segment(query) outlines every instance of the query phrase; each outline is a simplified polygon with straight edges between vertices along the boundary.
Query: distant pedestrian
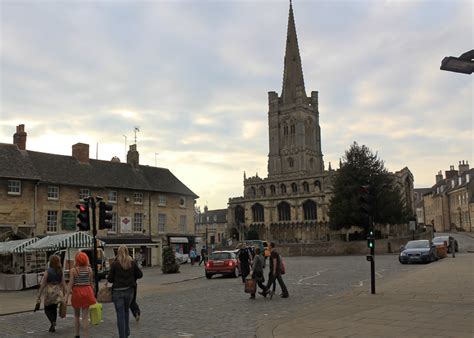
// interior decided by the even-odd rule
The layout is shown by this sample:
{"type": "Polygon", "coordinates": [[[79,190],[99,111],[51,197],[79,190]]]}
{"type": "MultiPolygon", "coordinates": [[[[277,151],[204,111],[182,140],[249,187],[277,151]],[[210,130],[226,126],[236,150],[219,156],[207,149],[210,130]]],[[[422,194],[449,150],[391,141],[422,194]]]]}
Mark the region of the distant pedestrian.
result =
{"type": "Polygon", "coordinates": [[[143,274],[138,266],[129,255],[128,248],[124,245],[119,247],[115,261],[112,264],[107,278],[108,282],[112,283],[112,297],[116,312],[118,329],[120,338],[124,338],[130,336],[129,319],[130,306],[131,306],[136,288],[136,280],[142,278],[143,274]]]}
{"type": "Polygon", "coordinates": [[[282,290],[281,298],[289,298],[289,293],[281,275],[282,267],[281,257],[279,253],[275,249],[275,243],[271,242],[270,245],[271,254],[270,255],[270,270],[269,279],[266,287],[264,291],[259,293],[266,297],[269,292],[271,285],[277,280],[282,290]]]}
{"type": "Polygon", "coordinates": [[[245,284],[245,280],[248,275],[249,275],[250,271],[251,259],[251,255],[249,250],[247,247],[246,243],[242,243],[242,245],[238,253],[238,257],[240,262],[240,270],[243,284],[244,282],[245,284]]]}
{"type": "MultiPolygon", "coordinates": [[[[263,256],[260,255],[260,248],[256,247],[258,248],[255,248],[255,255],[253,260],[252,269],[252,279],[254,279],[259,287],[263,290],[265,290],[265,285],[262,283],[265,281],[264,276],[264,260],[263,256]]],[[[250,299],[255,299],[255,293],[251,293],[250,299]]]]}
{"type": "Polygon", "coordinates": [[[44,273],[38,293],[37,303],[40,303],[42,294],[46,290],[44,297],[44,311],[50,323],[49,332],[55,332],[55,329],[57,317],[58,304],[59,304],[65,301],[66,285],[60,260],[60,257],[56,255],[52,255],[49,260],[49,267],[44,273]]]}
{"type": "Polygon", "coordinates": [[[191,265],[194,265],[197,255],[196,251],[193,246],[192,248],[191,246],[190,253],[190,257],[191,265]]]}
{"type": "Polygon", "coordinates": [[[96,302],[92,286],[93,286],[93,275],[92,270],[89,265],[89,257],[83,252],[78,252],[75,257],[75,268],[71,270],[66,300],[72,291],[71,302],[74,312],[75,336],[80,337],[80,323],[81,311],[82,313],[82,323],[84,336],[88,337],[89,323],[89,306],[95,304],[96,302]]]}
{"type": "Polygon", "coordinates": [[[207,261],[207,250],[205,246],[203,246],[200,252],[201,256],[200,258],[199,267],[203,261],[205,265],[207,261]]]}

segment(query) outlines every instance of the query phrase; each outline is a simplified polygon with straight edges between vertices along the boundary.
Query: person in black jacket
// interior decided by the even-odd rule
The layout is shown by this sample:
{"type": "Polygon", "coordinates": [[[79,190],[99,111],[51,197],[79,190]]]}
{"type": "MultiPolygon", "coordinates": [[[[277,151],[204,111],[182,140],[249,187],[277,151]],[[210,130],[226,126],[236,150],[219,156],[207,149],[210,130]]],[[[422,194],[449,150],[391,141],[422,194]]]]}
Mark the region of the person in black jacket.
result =
{"type": "Polygon", "coordinates": [[[129,255],[128,248],[124,245],[119,247],[115,261],[112,264],[107,278],[108,282],[112,283],[112,296],[117,316],[117,325],[120,338],[124,338],[130,336],[129,319],[130,306],[132,302],[136,285],[136,280],[142,278],[143,274],[138,266],[129,255]]]}
{"type": "Polygon", "coordinates": [[[240,262],[240,270],[243,284],[244,282],[245,284],[245,280],[248,275],[249,275],[250,271],[250,266],[252,262],[251,259],[251,255],[250,251],[247,247],[246,243],[243,243],[238,253],[238,257],[240,262]]]}

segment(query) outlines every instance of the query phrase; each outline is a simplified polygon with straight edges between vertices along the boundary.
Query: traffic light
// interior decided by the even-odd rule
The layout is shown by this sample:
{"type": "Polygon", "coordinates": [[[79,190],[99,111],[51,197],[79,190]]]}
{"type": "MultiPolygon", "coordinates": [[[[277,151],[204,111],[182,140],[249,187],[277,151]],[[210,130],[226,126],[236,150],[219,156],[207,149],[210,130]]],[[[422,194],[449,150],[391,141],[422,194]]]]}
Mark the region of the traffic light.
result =
{"type": "Polygon", "coordinates": [[[371,215],[372,207],[372,198],[370,194],[370,185],[361,185],[359,191],[360,195],[359,199],[361,203],[361,207],[360,208],[361,212],[367,216],[371,215]]]}
{"type": "Polygon", "coordinates": [[[367,242],[368,248],[373,249],[375,248],[375,236],[374,229],[372,228],[370,229],[369,230],[368,236],[367,238],[367,242]]]}
{"type": "Polygon", "coordinates": [[[99,204],[99,229],[111,229],[112,227],[111,221],[113,217],[112,213],[109,212],[113,210],[113,205],[105,203],[106,202],[101,201],[99,204]]]}
{"type": "Polygon", "coordinates": [[[77,222],[77,227],[78,227],[80,231],[89,231],[90,229],[90,218],[89,209],[89,205],[86,201],[86,203],[81,203],[76,205],[76,208],[80,210],[79,211],[77,217],[79,220],[78,224],[77,222]]]}

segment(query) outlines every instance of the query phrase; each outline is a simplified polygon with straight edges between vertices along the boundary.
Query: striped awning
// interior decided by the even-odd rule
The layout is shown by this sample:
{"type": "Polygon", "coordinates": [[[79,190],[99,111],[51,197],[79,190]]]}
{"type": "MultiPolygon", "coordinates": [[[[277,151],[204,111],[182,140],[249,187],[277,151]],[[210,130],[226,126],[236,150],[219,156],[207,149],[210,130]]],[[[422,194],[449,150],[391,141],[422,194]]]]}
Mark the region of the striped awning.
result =
{"type": "Polygon", "coordinates": [[[36,237],[33,238],[32,238],[17,240],[2,242],[0,242],[0,255],[4,254],[3,255],[15,253],[22,253],[24,252],[26,247],[38,241],[40,239],[36,237]]]}
{"type": "MultiPolygon", "coordinates": [[[[57,250],[65,248],[92,248],[94,244],[92,236],[84,232],[76,232],[72,233],[63,234],[47,236],[25,248],[26,251],[50,251],[57,250]]],[[[105,244],[103,241],[97,240],[97,246],[104,246],[105,244]]]]}

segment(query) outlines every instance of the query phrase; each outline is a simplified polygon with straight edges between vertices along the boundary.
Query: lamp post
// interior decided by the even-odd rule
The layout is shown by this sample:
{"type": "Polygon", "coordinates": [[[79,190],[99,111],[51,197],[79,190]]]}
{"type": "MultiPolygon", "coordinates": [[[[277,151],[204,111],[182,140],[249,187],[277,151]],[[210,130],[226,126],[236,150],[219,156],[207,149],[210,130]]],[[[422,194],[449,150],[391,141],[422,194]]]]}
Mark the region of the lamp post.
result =
{"type": "Polygon", "coordinates": [[[454,57],[452,56],[446,57],[442,60],[440,69],[442,70],[460,73],[468,74],[472,74],[474,71],[474,49],[464,53],[458,57],[454,57]]]}

